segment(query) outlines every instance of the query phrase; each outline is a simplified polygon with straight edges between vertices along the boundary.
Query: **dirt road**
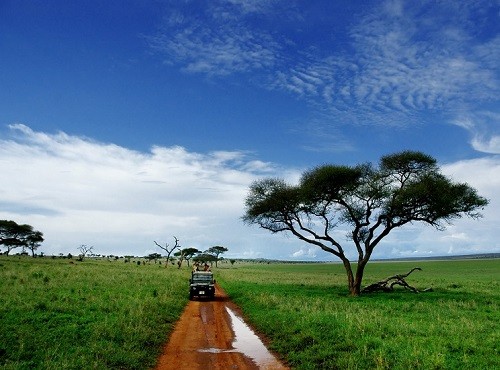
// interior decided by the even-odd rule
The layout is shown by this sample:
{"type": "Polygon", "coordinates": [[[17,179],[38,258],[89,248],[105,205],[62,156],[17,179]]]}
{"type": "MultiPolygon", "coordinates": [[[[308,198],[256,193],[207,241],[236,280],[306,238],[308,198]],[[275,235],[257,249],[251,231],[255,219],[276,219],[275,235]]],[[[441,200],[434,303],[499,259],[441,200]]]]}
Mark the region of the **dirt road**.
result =
{"type": "Polygon", "coordinates": [[[219,369],[223,370],[232,369],[288,369],[275,358],[265,347],[260,340],[243,321],[238,313],[238,308],[231,302],[221,288],[217,286],[215,299],[211,301],[202,300],[189,302],[176,326],[157,363],[156,370],[183,369],[219,369]]]}

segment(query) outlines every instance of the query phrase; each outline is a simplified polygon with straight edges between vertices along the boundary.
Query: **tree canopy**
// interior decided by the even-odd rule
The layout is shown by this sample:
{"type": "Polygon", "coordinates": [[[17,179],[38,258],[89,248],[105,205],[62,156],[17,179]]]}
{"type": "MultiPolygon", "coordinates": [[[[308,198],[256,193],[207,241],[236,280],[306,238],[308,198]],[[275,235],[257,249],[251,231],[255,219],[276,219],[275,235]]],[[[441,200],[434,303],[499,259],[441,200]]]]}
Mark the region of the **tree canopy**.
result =
{"type": "Polygon", "coordinates": [[[246,202],[246,210],[243,220],[249,224],[255,224],[274,233],[289,232],[298,238],[338,257],[343,263],[346,270],[349,290],[352,295],[359,295],[365,266],[369,260],[375,247],[394,229],[416,222],[421,222],[442,230],[452,221],[465,215],[474,218],[482,217],[479,211],[489,203],[486,199],[478,195],[476,190],[464,183],[455,183],[441,173],[435,159],[421,152],[405,151],[382,157],[377,167],[369,163],[355,166],[323,165],[304,172],[298,185],[287,184],[283,179],[271,178],[256,181],[250,187],[246,202]],[[334,233],[341,225],[349,227],[348,238],[357,252],[357,261],[355,273],[339,236],[334,233]]]}
{"type": "Polygon", "coordinates": [[[228,251],[229,250],[225,247],[221,246],[212,246],[214,247],[210,247],[205,253],[207,253],[215,256],[215,263],[217,268],[217,262],[222,259],[222,257],[218,257],[222,254],[228,251]]]}
{"type": "Polygon", "coordinates": [[[14,249],[19,247],[31,249],[33,256],[35,251],[44,240],[43,235],[44,234],[39,231],[34,230],[33,226],[26,224],[18,224],[14,221],[10,220],[0,220],[0,245],[7,247],[6,253],[7,255],[14,249]]]}
{"type": "Polygon", "coordinates": [[[181,264],[183,260],[186,260],[189,267],[189,261],[196,255],[202,252],[197,249],[193,247],[187,247],[189,248],[184,248],[174,253],[174,256],[178,257],[181,264]]]}

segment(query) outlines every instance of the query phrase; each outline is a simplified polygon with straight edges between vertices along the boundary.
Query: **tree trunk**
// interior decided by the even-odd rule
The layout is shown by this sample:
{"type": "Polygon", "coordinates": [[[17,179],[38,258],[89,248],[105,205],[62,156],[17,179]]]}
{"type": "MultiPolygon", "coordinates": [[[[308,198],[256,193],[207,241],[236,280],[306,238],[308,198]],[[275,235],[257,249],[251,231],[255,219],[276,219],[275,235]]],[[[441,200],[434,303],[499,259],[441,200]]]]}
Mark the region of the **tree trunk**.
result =
{"type": "MultiPolygon", "coordinates": [[[[421,271],[422,268],[416,267],[405,274],[399,274],[391,276],[387,278],[376,283],[370,285],[364,288],[362,292],[372,292],[379,291],[390,292],[394,290],[394,285],[399,285],[416,293],[419,293],[419,290],[409,285],[404,279],[409,276],[413,271],[417,270],[421,271]]],[[[430,291],[433,289],[429,288],[423,291],[430,291]]]]}
{"type": "Polygon", "coordinates": [[[355,280],[354,276],[350,262],[346,259],[342,259],[347,275],[348,286],[350,293],[351,296],[358,296],[360,293],[360,282],[358,285],[357,281],[357,277],[355,280]]]}
{"type": "Polygon", "coordinates": [[[355,281],[353,281],[349,286],[350,295],[354,297],[359,296],[360,294],[360,284],[359,284],[355,281]]]}
{"type": "Polygon", "coordinates": [[[362,260],[358,262],[355,275],[353,274],[351,266],[348,261],[344,261],[344,266],[345,266],[348,278],[348,286],[351,296],[359,296],[361,293],[361,288],[363,277],[365,267],[368,261],[362,260]]]}

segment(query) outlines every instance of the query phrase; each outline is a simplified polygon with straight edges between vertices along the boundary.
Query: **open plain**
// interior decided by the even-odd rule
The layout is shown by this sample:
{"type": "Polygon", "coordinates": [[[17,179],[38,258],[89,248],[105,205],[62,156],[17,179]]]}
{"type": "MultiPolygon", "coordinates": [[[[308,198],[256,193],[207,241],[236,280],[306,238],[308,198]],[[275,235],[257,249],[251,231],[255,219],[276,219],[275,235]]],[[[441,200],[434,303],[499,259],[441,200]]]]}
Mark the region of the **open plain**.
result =
{"type": "MultiPolygon", "coordinates": [[[[293,369],[487,369],[500,368],[499,346],[500,338],[500,259],[438,261],[376,262],[369,264],[365,277],[365,285],[396,273],[403,273],[418,265],[423,269],[410,276],[408,282],[419,289],[432,288],[430,292],[416,294],[401,288],[391,293],[372,293],[353,298],[348,295],[345,274],[341,265],[335,263],[309,264],[259,263],[222,263],[214,272],[218,282],[229,298],[220,296],[213,302],[188,302],[188,283],[190,269],[138,261],[126,263],[121,259],[89,259],[81,262],[60,258],[36,258],[0,255],[0,369],[83,369],[149,369],[164,363],[161,359],[183,312],[195,308],[193,315],[204,323],[215,322],[227,332],[228,336],[220,342],[210,342],[215,334],[211,331],[201,332],[205,342],[195,353],[203,362],[215,356],[238,357],[238,366],[256,366],[256,361],[240,358],[229,329],[233,313],[242,318],[263,337],[270,350],[293,369]]],[[[170,356],[172,364],[178,369],[182,359],[170,356]]],[[[173,351],[180,357],[187,345],[173,351]]]]}

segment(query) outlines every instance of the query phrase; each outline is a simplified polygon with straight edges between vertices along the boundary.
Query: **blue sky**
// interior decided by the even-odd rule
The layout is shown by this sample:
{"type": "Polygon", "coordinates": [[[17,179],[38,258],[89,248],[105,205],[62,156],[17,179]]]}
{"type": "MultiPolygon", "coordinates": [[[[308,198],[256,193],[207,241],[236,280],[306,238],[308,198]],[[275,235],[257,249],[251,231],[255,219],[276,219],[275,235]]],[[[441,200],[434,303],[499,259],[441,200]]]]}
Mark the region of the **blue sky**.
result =
{"type": "Polygon", "coordinates": [[[480,221],[460,220],[443,233],[415,225],[392,234],[377,252],[377,257],[419,256],[500,251],[495,231],[500,220],[498,189],[500,185],[500,31],[500,1],[301,1],[259,0],[169,1],[4,1],[0,1],[0,168],[5,179],[0,186],[0,218],[30,224],[45,233],[45,253],[74,252],[80,244],[94,245],[96,253],[141,254],[156,252],[153,240],[172,243],[174,234],[183,245],[204,249],[214,245],[226,245],[230,251],[226,256],[292,259],[331,259],[330,255],[288,238],[241,224],[247,186],[257,179],[276,175],[294,183],[304,170],[323,163],[352,164],[377,161],[383,155],[406,149],[423,151],[437,158],[445,173],[457,181],[467,181],[492,202],[480,221]]]}

